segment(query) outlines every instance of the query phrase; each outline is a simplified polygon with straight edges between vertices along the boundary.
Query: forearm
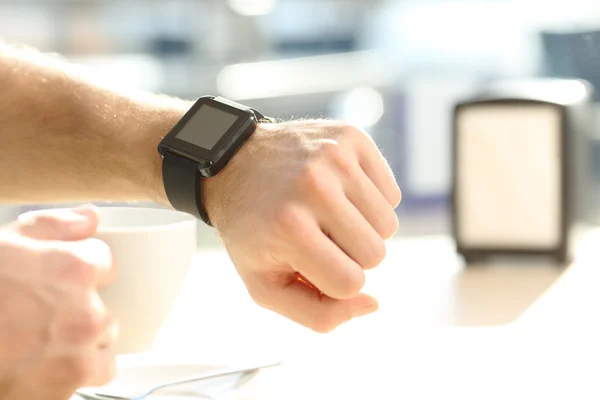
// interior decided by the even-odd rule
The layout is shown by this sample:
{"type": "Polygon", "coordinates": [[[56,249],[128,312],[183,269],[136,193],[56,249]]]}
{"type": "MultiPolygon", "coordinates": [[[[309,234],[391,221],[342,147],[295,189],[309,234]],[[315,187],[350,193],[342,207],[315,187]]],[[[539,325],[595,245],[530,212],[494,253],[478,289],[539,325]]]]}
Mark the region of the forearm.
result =
{"type": "Polygon", "coordinates": [[[0,137],[3,153],[0,159],[0,202],[33,203],[114,200],[143,200],[164,201],[157,144],[190,106],[186,101],[145,93],[120,92],[103,86],[84,76],[77,68],[64,62],[38,54],[30,50],[19,50],[0,44],[0,137]]]}

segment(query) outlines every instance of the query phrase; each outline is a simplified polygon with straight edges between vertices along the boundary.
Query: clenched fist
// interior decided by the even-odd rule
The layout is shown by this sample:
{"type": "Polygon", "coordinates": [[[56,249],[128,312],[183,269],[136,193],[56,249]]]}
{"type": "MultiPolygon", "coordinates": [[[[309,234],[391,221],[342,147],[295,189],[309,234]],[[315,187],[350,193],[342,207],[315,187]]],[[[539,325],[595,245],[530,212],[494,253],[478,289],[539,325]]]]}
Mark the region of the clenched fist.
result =
{"type": "Polygon", "coordinates": [[[106,244],[90,237],[95,231],[99,220],[93,208],[81,208],[71,212],[65,211],[47,214],[34,214],[0,230],[0,397],[4,400],[40,399],[57,400],[68,399],[77,388],[86,385],[100,385],[111,379],[114,371],[113,344],[116,338],[116,325],[102,305],[96,289],[112,280],[115,272],[110,251],[106,244]]]}
{"type": "Polygon", "coordinates": [[[373,141],[364,131],[340,122],[322,121],[303,121],[279,124],[261,124],[249,141],[244,145],[220,174],[204,181],[205,206],[251,296],[259,304],[319,332],[328,332],[347,320],[376,311],[378,305],[374,298],[360,293],[365,281],[364,270],[375,267],[384,259],[386,251],[384,240],[391,237],[399,226],[394,209],[401,201],[401,192],[386,161],[373,141]]]}

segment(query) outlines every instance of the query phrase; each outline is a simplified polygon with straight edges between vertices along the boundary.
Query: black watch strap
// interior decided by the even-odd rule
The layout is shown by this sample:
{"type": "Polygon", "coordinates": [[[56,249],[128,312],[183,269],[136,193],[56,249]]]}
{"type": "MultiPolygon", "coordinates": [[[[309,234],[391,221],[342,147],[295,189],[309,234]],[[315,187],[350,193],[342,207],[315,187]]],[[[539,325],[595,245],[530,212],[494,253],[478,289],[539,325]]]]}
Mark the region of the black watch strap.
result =
{"type": "MultiPolygon", "coordinates": [[[[162,172],[164,185],[167,197],[172,207],[177,210],[191,214],[205,222],[209,226],[213,226],[205,209],[203,200],[202,183],[203,178],[200,171],[198,162],[168,151],[167,149],[163,156],[162,172]]],[[[259,123],[270,123],[275,122],[274,119],[265,116],[259,112],[250,108],[255,114],[256,118],[259,123]]]]}
{"type": "Polygon", "coordinates": [[[203,203],[203,199],[201,181],[202,177],[199,170],[199,166],[197,162],[170,152],[166,151],[164,155],[162,168],[164,185],[168,200],[174,209],[191,214],[204,221],[207,225],[212,226],[209,218],[203,203]]]}

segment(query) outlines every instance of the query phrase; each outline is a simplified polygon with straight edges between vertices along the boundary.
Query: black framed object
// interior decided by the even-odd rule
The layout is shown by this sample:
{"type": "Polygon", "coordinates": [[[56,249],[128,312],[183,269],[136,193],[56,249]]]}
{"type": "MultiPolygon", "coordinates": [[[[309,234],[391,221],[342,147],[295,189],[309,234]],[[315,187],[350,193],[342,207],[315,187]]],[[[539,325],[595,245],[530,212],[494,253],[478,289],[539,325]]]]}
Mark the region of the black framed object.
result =
{"type": "MultiPolygon", "coordinates": [[[[585,105],[590,98],[588,87],[584,85],[579,98],[560,99],[542,95],[540,91],[500,90],[459,103],[455,106],[453,119],[452,168],[452,232],[458,252],[468,263],[485,260],[493,256],[548,256],[561,264],[568,261],[571,255],[571,231],[585,212],[582,194],[585,179],[583,175],[587,167],[585,127],[588,123],[585,105]]],[[[556,81],[537,87],[554,88],[556,81]]]]}
{"type": "Polygon", "coordinates": [[[192,214],[201,219],[210,226],[212,225],[204,207],[201,183],[203,178],[209,178],[219,173],[239,149],[255,131],[259,122],[270,122],[272,121],[253,109],[220,97],[206,96],[198,99],[186,113],[163,139],[159,145],[158,150],[163,160],[163,180],[166,193],[171,204],[175,209],[192,214]]]}

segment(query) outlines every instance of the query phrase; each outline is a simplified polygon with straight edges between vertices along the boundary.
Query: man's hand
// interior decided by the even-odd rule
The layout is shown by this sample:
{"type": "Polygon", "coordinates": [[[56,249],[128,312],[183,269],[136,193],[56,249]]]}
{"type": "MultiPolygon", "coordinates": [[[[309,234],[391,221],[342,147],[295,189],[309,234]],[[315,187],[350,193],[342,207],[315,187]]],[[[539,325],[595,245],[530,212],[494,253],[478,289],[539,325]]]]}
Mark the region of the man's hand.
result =
{"type": "Polygon", "coordinates": [[[90,237],[96,230],[98,219],[96,212],[89,207],[72,211],[30,217],[0,230],[0,396],[3,400],[22,399],[67,400],[77,388],[86,385],[100,385],[111,379],[114,371],[113,344],[116,338],[116,326],[109,313],[104,309],[95,288],[112,280],[115,272],[110,251],[106,244],[90,237]]]}
{"type": "Polygon", "coordinates": [[[384,240],[391,237],[399,227],[394,209],[401,201],[401,193],[387,163],[370,137],[359,129],[338,122],[322,121],[306,121],[281,124],[263,124],[220,174],[204,182],[204,190],[207,210],[251,296],[258,304],[275,311],[318,332],[327,332],[352,318],[373,312],[379,306],[374,298],[360,293],[365,281],[364,269],[376,267],[384,259],[386,251],[384,240]]]}
{"type": "MultiPolygon", "coordinates": [[[[328,331],[352,317],[374,311],[378,306],[376,300],[360,293],[364,280],[363,269],[376,266],[385,255],[384,239],[390,237],[398,226],[393,208],[400,202],[400,192],[386,163],[373,142],[364,132],[341,123],[321,121],[282,124],[262,125],[218,176],[205,181],[206,204],[209,215],[219,231],[232,258],[254,299],[259,303],[318,331],[328,331]],[[298,281],[298,275],[315,286],[315,290],[298,281]]],[[[191,102],[145,93],[115,90],[89,77],[78,68],[40,54],[0,44],[0,79],[4,84],[0,93],[0,135],[10,148],[0,159],[0,170],[5,172],[0,181],[0,201],[29,203],[136,200],[154,200],[167,204],[161,173],[162,161],[156,148],[164,136],[190,108],[191,102]]]]}

